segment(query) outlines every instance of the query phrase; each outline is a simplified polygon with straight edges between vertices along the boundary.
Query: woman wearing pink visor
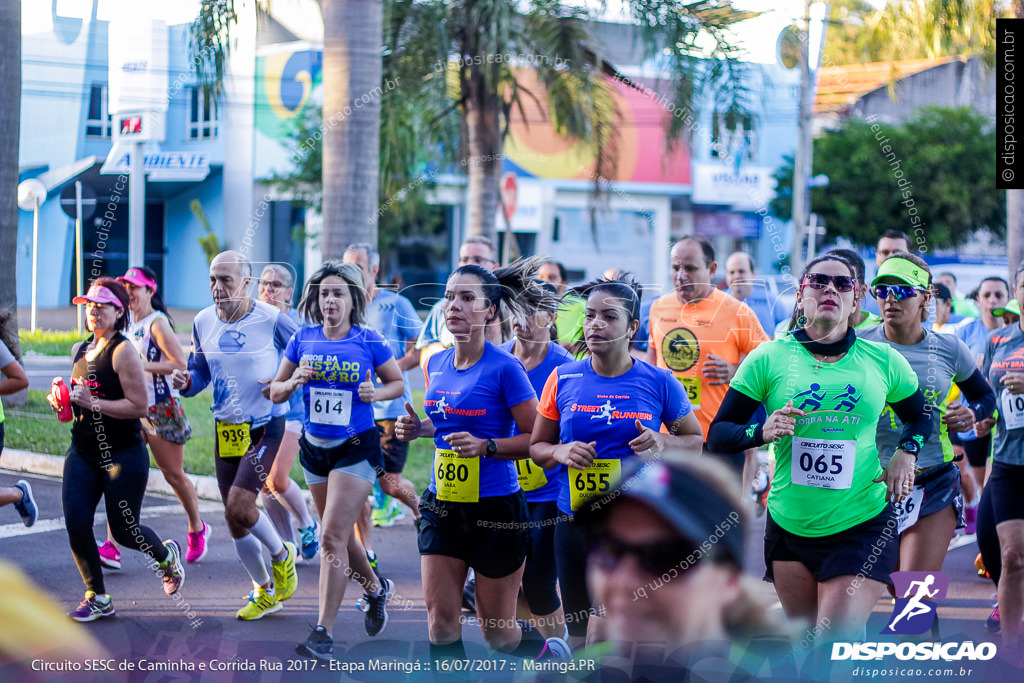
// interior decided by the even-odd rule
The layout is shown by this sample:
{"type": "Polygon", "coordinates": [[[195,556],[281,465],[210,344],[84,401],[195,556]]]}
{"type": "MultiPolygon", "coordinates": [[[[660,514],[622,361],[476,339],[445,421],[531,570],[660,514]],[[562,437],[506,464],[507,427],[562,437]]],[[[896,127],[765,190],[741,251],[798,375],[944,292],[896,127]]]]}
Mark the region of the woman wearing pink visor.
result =
{"type": "MultiPolygon", "coordinates": [[[[147,267],[134,267],[117,279],[128,291],[131,321],[126,334],[143,360],[148,409],[146,417],[142,418],[143,438],[148,445],[156,463],[181,503],[188,517],[189,531],[185,558],[188,563],[198,562],[205,556],[210,527],[200,518],[196,490],[183,471],[184,445],[191,435],[190,423],[185,415],[178,391],[171,386],[169,375],[176,369],[186,369],[186,355],[173,331],[173,323],[159,293],[154,272],[147,267]]],[[[120,569],[120,551],[108,528],[108,539],[100,548],[101,561],[106,569],[120,569]]]]}
{"type": "Polygon", "coordinates": [[[127,328],[129,295],[123,286],[112,278],[104,277],[94,280],[86,296],[74,298],[74,304],[86,304],[86,321],[91,337],[73,348],[70,398],[74,415],[71,432],[71,440],[63,470],[62,499],[66,526],[73,555],[87,589],[84,601],[69,615],[77,621],[86,622],[114,615],[113,603],[105,590],[99,554],[93,536],[94,514],[101,498],[105,499],[106,515],[115,539],[124,546],[147,554],[162,575],[165,592],[169,595],[177,592],[184,579],[179,546],[173,539],[163,542],[152,529],[140,524],[142,503],[149,472],[148,456],[140,435],[141,427],[139,419],[147,414],[146,390],[142,362],[121,331],[127,328]]]}

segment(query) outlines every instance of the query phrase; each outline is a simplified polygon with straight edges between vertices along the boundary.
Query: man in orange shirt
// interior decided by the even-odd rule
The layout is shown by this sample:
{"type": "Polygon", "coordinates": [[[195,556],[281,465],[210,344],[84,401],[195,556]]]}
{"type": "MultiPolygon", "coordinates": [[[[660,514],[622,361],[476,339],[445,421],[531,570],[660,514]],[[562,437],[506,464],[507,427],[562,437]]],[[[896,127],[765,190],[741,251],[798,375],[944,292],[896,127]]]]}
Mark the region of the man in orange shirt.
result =
{"type": "MultiPolygon", "coordinates": [[[[670,251],[672,277],[675,290],[657,299],[650,309],[650,343],[647,362],[672,371],[685,388],[705,437],[727,391],[729,382],[741,360],[759,344],[769,339],[753,311],[744,303],[715,288],[712,279],[717,269],[713,247],[704,236],[692,235],[679,240],[670,251]]],[[[734,458],[729,462],[739,470],[745,465],[741,460],[734,458]]]]}

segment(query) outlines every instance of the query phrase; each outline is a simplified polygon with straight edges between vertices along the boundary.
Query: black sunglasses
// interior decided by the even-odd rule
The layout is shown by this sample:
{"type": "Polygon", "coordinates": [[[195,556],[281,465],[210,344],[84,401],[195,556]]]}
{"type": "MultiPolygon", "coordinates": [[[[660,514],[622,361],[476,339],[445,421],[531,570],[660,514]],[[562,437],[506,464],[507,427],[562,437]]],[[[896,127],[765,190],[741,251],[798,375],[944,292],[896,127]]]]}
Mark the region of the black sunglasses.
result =
{"type": "Polygon", "coordinates": [[[918,296],[918,288],[908,285],[878,285],[871,290],[875,298],[886,299],[891,294],[896,301],[904,300],[918,296]]]}
{"type": "Polygon", "coordinates": [[[598,568],[609,572],[613,571],[627,554],[633,556],[642,570],[654,576],[661,576],[676,566],[687,570],[686,560],[697,548],[691,543],[683,539],[671,541],[660,541],[640,545],[630,544],[606,535],[602,535],[592,540],[590,558],[598,568]]]}
{"type": "Polygon", "coordinates": [[[809,286],[814,289],[823,290],[831,283],[839,292],[848,292],[853,291],[856,286],[857,282],[855,278],[844,275],[833,276],[821,273],[810,273],[804,277],[803,284],[809,286]]]}

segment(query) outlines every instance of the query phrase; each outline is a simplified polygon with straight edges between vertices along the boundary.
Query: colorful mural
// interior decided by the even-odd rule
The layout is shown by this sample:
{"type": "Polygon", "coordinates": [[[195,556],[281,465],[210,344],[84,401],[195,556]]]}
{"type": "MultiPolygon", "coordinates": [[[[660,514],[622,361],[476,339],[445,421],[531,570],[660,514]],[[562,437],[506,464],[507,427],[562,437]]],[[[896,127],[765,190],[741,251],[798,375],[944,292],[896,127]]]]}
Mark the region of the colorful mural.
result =
{"type": "Polygon", "coordinates": [[[289,122],[303,111],[315,87],[320,86],[322,75],[322,52],[316,49],[272,54],[257,57],[255,71],[256,82],[255,109],[255,128],[270,139],[280,142],[285,140],[289,131],[289,122]]]}

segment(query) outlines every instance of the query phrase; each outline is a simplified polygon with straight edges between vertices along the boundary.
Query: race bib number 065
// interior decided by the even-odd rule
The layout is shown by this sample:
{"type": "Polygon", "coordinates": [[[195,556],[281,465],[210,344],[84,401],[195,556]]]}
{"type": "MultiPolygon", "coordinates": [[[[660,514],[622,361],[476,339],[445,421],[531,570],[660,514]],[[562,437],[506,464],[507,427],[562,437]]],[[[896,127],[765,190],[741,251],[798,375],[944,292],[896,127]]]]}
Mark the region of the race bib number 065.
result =
{"type": "Polygon", "coordinates": [[[850,489],[852,484],[856,454],[856,440],[837,440],[794,436],[792,442],[791,477],[793,484],[828,489],[850,489]]]}

